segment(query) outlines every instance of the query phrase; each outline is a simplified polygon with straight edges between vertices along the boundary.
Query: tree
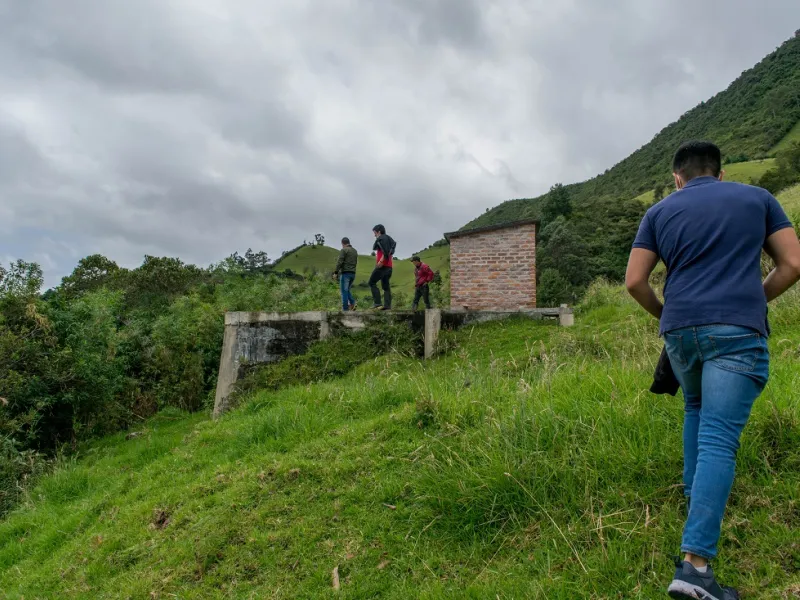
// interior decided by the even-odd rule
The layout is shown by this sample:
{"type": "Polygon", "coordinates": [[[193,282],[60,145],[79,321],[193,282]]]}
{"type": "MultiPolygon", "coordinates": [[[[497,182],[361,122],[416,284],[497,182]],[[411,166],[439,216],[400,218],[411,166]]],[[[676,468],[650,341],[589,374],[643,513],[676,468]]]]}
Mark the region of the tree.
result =
{"type": "Polygon", "coordinates": [[[5,268],[0,265],[0,301],[13,298],[21,298],[29,301],[37,296],[43,283],[43,273],[41,268],[37,263],[27,262],[22,260],[18,260],[5,268]]]}
{"type": "Polygon", "coordinates": [[[776,167],[766,172],[758,181],[758,185],[775,194],[799,181],[800,181],[800,144],[794,143],[786,149],[779,153],[776,158],[776,167]]]}
{"type": "Polygon", "coordinates": [[[572,302],[575,294],[575,291],[565,277],[556,269],[551,269],[543,270],[537,289],[537,305],[545,307],[556,307],[562,304],[572,302]]]}
{"type": "Polygon", "coordinates": [[[320,246],[324,245],[325,241],[325,237],[322,233],[318,233],[314,235],[315,245],[320,246]]]}
{"type": "Polygon", "coordinates": [[[207,280],[209,273],[193,265],[184,264],[180,259],[167,257],[157,257],[146,255],[143,264],[139,267],[127,273],[125,277],[125,302],[128,308],[140,309],[157,313],[163,310],[178,296],[185,294],[192,286],[207,280]]]}
{"type": "Polygon", "coordinates": [[[572,206],[569,192],[560,182],[551,187],[549,192],[545,197],[542,204],[541,214],[544,222],[548,223],[560,216],[569,218],[572,213],[572,206]]]}
{"type": "Polygon", "coordinates": [[[61,288],[68,296],[75,296],[113,283],[113,279],[120,273],[120,268],[115,262],[99,254],[94,254],[81,259],[76,267],[70,275],[62,279],[61,288]]]}
{"type": "Polygon", "coordinates": [[[664,198],[664,194],[665,186],[662,184],[657,184],[654,189],[654,204],[660,201],[664,198]]]}
{"type": "Polygon", "coordinates": [[[562,216],[558,218],[543,228],[540,238],[540,243],[537,261],[539,270],[542,274],[549,269],[558,271],[573,288],[584,288],[591,280],[593,275],[590,270],[589,248],[570,222],[562,216]]]}

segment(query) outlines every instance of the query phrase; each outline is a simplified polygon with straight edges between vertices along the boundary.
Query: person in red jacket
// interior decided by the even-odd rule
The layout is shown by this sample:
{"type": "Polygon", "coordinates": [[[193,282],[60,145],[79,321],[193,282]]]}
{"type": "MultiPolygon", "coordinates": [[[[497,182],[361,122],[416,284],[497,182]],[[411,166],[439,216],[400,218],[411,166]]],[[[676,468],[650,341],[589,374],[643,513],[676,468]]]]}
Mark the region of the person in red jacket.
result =
{"type": "Polygon", "coordinates": [[[429,285],[434,279],[435,275],[431,268],[427,264],[423,263],[418,256],[414,256],[411,260],[415,267],[415,294],[412,306],[412,311],[416,311],[421,297],[423,299],[427,310],[431,308],[429,285]]]}
{"type": "Polygon", "coordinates": [[[392,305],[392,299],[390,281],[393,269],[393,258],[397,244],[392,237],[386,234],[386,230],[383,225],[379,224],[373,227],[373,233],[376,239],[373,248],[376,258],[376,265],[368,282],[373,298],[373,310],[390,310],[392,305]],[[376,285],[380,282],[384,293],[383,303],[380,291],[376,285]]]}

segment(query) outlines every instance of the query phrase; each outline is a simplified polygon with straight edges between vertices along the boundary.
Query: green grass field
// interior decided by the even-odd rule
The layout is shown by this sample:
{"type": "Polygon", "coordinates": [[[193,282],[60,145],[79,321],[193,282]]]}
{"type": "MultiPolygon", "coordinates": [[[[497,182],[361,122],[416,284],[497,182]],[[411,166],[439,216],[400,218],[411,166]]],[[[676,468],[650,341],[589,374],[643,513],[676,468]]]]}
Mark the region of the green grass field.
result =
{"type": "MultiPolygon", "coordinates": [[[[301,274],[307,274],[311,272],[330,273],[334,270],[339,250],[325,246],[306,246],[293,253],[282,258],[276,266],[279,270],[288,269],[301,274]]],[[[395,259],[392,278],[393,290],[399,291],[406,295],[409,305],[413,297],[414,289],[414,268],[412,263],[408,260],[395,259]]],[[[356,276],[354,293],[361,306],[364,306],[365,298],[370,294],[369,289],[365,286],[375,265],[375,258],[368,255],[359,255],[359,259],[356,276]]],[[[420,258],[435,271],[439,271],[443,274],[449,273],[449,246],[428,249],[419,254],[420,258]]]]}
{"type": "MultiPolygon", "coordinates": [[[[165,598],[531,599],[660,599],[673,570],[668,556],[677,552],[682,524],[680,398],[654,396],[646,392],[660,347],[655,324],[617,288],[597,285],[590,291],[572,329],[517,320],[462,329],[448,355],[426,363],[397,355],[379,356],[342,379],[271,392],[258,392],[242,407],[215,423],[206,416],[166,412],[142,425],[143,436],[127,441],[122,433],[81,447],[76,458],[64,461],[32,490],[23,506],[0,523],[0,589],[8,599],[165,598]],[[338,574],[340,590],[333,588],[333,572],[338,574]]],[[[771,382],[756,406],[741,446],[737,479],[723,529],[718,575],[753,599],[790,600],[800,593],[800,374],[800,296],[794,294],[774,306],[771,382]]]]}
{"type": "Polygon", "coordinates": [[[770,155],[774,155],[779,152],[785,149],[789,146],[794,143],[800,143],[800,123],[799,121],[784,139],[780,142],[770,151],[770,155]]]}
{"type": "Polygon", "coordinates": [[[776,160],[772,159],[765,159],[763,160],[753,161],[724,165],[723,168],[725,172],[724,178],[728,181],[732,181],[741,183],[752,184],[757,181],[764,173],[774,166],[776,160]]]}
{"type": "MultiPolygon", "coordinates": [[[[728,164],[723,167],[725,172],[724,179],[727,181],[732,181],[741,183],[752,184],[758,180],[763,174],[775,165],[775,159],[770,158],[762,160],[728,164]]],[[[648,205],[652,203],[654,198],[652,189],[636,197],[636,200],[648,205]]],[[[665,196],[675,189],[674,188],[665,189],[665,196]]]]}

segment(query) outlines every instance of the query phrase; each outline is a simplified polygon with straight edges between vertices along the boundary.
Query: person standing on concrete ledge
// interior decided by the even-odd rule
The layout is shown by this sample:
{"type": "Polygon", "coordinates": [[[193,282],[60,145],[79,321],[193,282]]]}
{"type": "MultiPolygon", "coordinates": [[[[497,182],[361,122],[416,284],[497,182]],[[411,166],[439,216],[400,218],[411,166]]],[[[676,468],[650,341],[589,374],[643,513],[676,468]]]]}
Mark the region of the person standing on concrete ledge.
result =
{"type": "Polygon", "coordinates": [[[339,276],[340,289],[342,301],[342,311],[351,311],[356,309],[356,301],[352,294],[351,289],[355,278],[358,259],[358,252],[351,246],[349,238],[345,237],[341,240],[342,247],[335,267],[334,276],[339,276]]]}
{"type": "Polygon", "coordinates": [[[373,249],[376,253],[376,265],[369,280],[369,284],[373,298],[373,309],[380,310],[390,310],[392,305],[392,298],[390,284],[393,268],[393,257],[396,247],[395,240],[386,234],[384,225],[379,224],[372,228],[376,239],[373,249]],[[377,285],[380,281],[384,293],[383,302],[377,285]]]}
{"type": "MultiPolygon", "coordinates": [[[[690,142],[680,147],[673,158],[673,174],[677,191],[648,210],[633,244],[626,275],[626,288],[638,303],[660,321],[660,333],[664,336],[667,355],[684,395],[683,478],[688,511],[681,547],[685,559],[677,561],[675,575],[666,593],[676,599],[738,600],[737,590],[721,587],[708,563],[717,556],[722,521],[734,478],[736,454],[753,405],[766,385],[769,371],[767,303],[781,295],[800,279],[800,244],[790,221],[776,199],[766,189],[722,181],[720,148],[708,142],[690,142]],[[663,306],[650,285],[649,279],[660,258],[667,267],[663,306]],[[774,260],[775,268],[762,283],[761,276],[762,248],[774,260]]],[[[758,560],[758,549],[752,548],[751,562],[758,560]]]]}
{"type": "Polygon", "coordinates": [[[429,285],[434,279],[435,275],[429,266],[421,261],[418,256],[413,256],[411,260],[415,267],[415,294],[412,306],[412,311],[416,311],[421,298],[423,299],[427,310],[431,308],[429,285]]]}

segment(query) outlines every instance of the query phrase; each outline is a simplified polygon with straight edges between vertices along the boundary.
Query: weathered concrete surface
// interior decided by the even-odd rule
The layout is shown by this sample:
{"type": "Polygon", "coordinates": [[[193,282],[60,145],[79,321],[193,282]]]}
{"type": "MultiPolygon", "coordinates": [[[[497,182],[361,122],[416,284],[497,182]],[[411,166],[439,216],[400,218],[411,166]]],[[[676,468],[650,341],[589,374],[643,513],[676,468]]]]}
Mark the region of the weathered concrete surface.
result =
{"type": "Polygon", "coordinates": [[[313,311],[292,313],[242,312],[226,313],[224,337],[217,383],[213,416],[218,417],[230,408],[230,398],[234,385],[245,373],[248,366],[273,363],[289,356],[305,353],[313,342],[325,339],[341,330],[359,330],[365,328],[370,321],[391,319],[408,323],[415,329],[420,331],[425,327],[422,313],[395,311],[388,313],[350,313],[313,311]]]}
{"type": "Polygon", "coordinates": [[[326,337],[329,333],[325,312],[276,313],[232,312],[225,315],[225,329],[215,399],[214,418],[223,413],[229,408],[229,398],[235,383],[242,375],[242,370],[249,365],[274,363],[289,355],[305,353],[312,343],[326,337]]]}
{"type": "Polygon", "coordinates": [[[441,328],[456,329],[467,325],[519,316],[534,319],[557,318],[562,326],[574,325],[572,310],[563,306],[559,308],[548,308],[498,311],[476,311],[431,309],[424,312],[399,311],[370,313],[312,312],[286,313],[238,312],[226,313],[225,328],[213,413],[215,419],[230,408],[230,396],[236,383],[251,365],[274,363],[286,357],[306,352],[311,344],[343,331],[364,329],[370,321],[390,319],[407,323],[416,331],[424,332],[424,357],[430,360],[435,354],[441,328]]]}
{"type": "MultiPolygon", "coordinates": [[[[467,325],[500,320],[506,319],[512,317],[522,317],[534,320],[541,320],[545,318],[561,318],[563,309],[559,308],[532,308],[534,309],[512,310],[484,310],[478,311],[450,310],[442,311],[441,326],[447,329],[456,329],[467,325]]],[[[566,309],[571,317],[572,309],[566,309]]]]}
{"type": "Polygon", "coordinates": [[[427,360],[432,358],[435,354],[440,331],[441,330],[442,312],[440,309],[426,309],[425,314],[424,345],[424,358],[427,360]]]}

